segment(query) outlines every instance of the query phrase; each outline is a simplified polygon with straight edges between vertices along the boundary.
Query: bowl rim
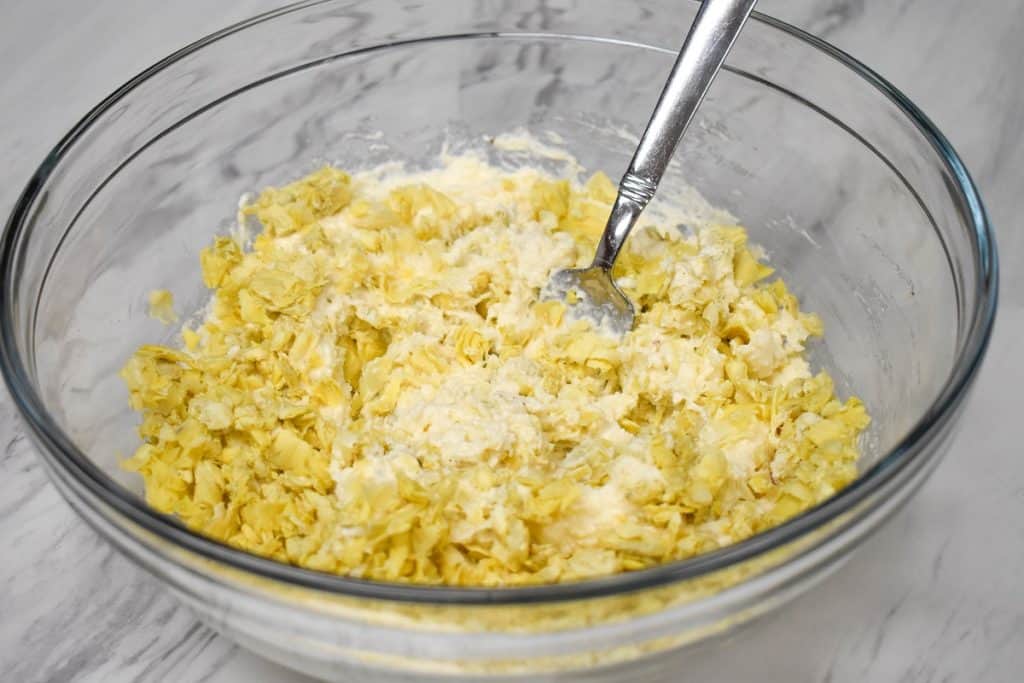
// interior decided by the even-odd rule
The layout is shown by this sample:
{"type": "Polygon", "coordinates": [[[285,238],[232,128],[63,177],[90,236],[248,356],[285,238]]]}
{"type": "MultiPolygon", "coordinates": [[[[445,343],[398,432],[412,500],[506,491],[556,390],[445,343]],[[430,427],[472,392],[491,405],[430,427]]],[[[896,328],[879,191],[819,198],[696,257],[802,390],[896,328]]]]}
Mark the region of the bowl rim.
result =
{"type": "MultiPolygon", "coordinates": [[[[94,497],[145,530],[198,555],[268,579],[335,594],[395,602],[477,605],[512,605],[606,597],[692,579],[726,569],[786,545],[840,517],[893,481],[915,461],[922,465],[936,454],[923,447],[955,414],[980,367],[992,333],[998,301],[998,257],[993,229],[972,178],[946,138],[917,106],[889,82],[844,51],[811,34],[765,14],[753,12],[752,20],[780,31],[844,65],[897,106],[935,150],[954,180],[971,220],[978,294],[974,314],[965,324],[965,334],[953,368],[938,395],[908,433],[889,451],[845,489],[780,525],[713,552],[636,571],[570,582],[493,588],[432,585],[375,581],[311,570],[248,553],[189,530],[174,517],[156,511],[101,472],[50,417],[33,383],[16,339],[14,293],[20,273],[18,266],[19,245],[31,235],[30,214],[47,180],[84,133],[133,89],[174,63],[223,38],[268,21],[335,0],[305,0],[247,18],[193,42],[143,70],[90,110],[51,150],[29,180],[15,204],[0,238],[0,283],[0,368],[15,404],[49,462],[67,471],[73,482],[84,486],[94,497]]],[[[548,35],[525,31],[481,32],[477,35],[507,37],[548,35]]]]}

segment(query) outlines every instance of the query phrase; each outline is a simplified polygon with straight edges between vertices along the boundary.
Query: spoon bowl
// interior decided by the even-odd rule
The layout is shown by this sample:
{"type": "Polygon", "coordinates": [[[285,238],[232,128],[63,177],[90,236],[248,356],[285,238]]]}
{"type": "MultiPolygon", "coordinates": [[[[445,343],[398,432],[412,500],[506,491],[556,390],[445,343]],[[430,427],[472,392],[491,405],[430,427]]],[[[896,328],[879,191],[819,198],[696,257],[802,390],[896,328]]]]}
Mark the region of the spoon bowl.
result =
{"type": "Polygon", "coordinates": [[[635,319],[635,310],[633,304],[614,281],[608,269],[598,265],[594,265],[581,269],[569,269],[557,271],[550,280],[543,298],[547,300],[557,299],[566,302],[571,313],[576,317],[586,317],[600,327],[620,336],[632,329],[635,319]]]}

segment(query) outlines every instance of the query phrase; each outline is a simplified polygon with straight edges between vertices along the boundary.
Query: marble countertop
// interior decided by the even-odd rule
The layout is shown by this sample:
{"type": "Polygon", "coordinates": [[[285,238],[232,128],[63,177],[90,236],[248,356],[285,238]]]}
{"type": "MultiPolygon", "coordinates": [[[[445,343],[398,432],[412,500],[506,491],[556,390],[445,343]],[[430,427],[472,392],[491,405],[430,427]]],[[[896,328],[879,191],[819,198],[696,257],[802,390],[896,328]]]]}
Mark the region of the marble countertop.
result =
{"type": "MultiPolygon", "coordinates": [[[[760,9],[818,34],[861,58],[904,90],[947,134],[978,181],[997,230],[1003,262],[1002,303],[996,336],[952,452],[920,493],[836,574],[802,598],[737,634],[727,642],[693,649],[685,680],[775,682],[944,681],[999,682],[1019,679],[1024,659],[1024,459],[1017,430],[1024,373],[1019,339],[1024,333],[1024,232],[1018,223],[1024,212],[1021,172],[1024,167],[1024,3],[1008,0],[762,0],[760,9]]],[[[148,576],[112,550],[76,517],[48,482],[6,394],[0,391],[0,680],[19,683],[102,682],[180,682],[303,681],[307,679],[260,660],[199,624],[148,576]]],[[[78,116],[130,76],[184,43],[233,21],[280,4],[264,0],[141,2],[122,0],[8,0],[0,27],[0,151],[0,210],[6,213],[35,165],[78,116]]]]}

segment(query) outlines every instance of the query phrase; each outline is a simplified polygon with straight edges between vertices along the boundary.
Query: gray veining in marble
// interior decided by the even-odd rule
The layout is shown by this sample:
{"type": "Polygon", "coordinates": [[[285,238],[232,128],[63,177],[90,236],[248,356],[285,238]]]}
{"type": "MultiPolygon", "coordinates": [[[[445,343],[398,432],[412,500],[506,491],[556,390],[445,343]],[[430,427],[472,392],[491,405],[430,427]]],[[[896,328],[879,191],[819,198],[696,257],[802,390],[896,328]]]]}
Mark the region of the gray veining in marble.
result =
{"type": "MultiPolygon", "coordinates": [[[[951,139],[979,183],[997,229],[1004,266],[1001,315],[990,354],[951,454],[915,499],[834,576],[799,600],[724,641],[695,648],[682,681],[946,681],[997,682],[1018,680],[1024,665],[1024,465],[1017,428],[1024,375],[1020,338],[1024,333],[1024,202],[1021,173],[1024,168],[1024,3],[1012,0],[763,0],[760,9],[827,38],[884,74],[916,101],[951,139]]],[[[76,517],[49,484],[5,393],[0,403],[0,681],[21,683],[207,681],[215,683],[305,680],[239,649],[197,623],[148,577],[114,552],[76,517]]],[[[177,47],[218,27],[278,4],[268,0],[132,2],[125,0],[6,0],[0,25],[0,151],[0,209],[6,212],[34,166],[77,117],[126,78],[177,47]]]]}

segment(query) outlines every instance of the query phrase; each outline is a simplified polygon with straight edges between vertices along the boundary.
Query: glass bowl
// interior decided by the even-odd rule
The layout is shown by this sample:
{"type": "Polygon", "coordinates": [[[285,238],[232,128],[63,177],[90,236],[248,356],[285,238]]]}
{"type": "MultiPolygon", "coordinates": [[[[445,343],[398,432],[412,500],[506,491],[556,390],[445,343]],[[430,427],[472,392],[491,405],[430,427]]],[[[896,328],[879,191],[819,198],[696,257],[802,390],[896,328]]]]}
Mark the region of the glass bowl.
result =
{"type": "Polygon", "coordinates": [[[541,163],[555,172],[572,171],[556,159],[488,146],[487,137],[517,129],[558,140],[588,169],[622,173],[697,6],[668,0],[563,2],[450,0],[443,2],[303,2],[246,21],[192,44],[140,74],[88,113],[45,159],[18,202],[3,236],[0,359],[6,381],[55,484],[84,519],[226,636],[288,666],[328,679],[408,680],[422,678],[673,680],[686,659],[685,644],[728,630],[793,596],[827,573],[911,495],[940,460],[986,348],[996,307],[997,264],[992,232],[973,182],[946,140],[910,101],[867,68],[822,41],[762,15],[750,22],[682,145],[663,196],[689,185],[742,221],[807,308],[824,317],[827,338],[812,350],[814,362],[832,371],[841,395],[856,391],[874,417],[864,448],[861,477],[838,495],[775,529],[713,553],[651,569],[578,583],[501,589],[461,589],[387,584],[318,573],[250,555],[201,537],[143,504],[140,482],[117,465],[136,446],[135,421],[117,372],[138,344],[171,341],[173,332],[146,316],[146,292],[167,287],[185,312],[199,310],[208,295],[200,281],[198,251],[233,221],[239,195],[298,176],[326,160],[354,170],[399,157],[414,166],[435,160],[443,145],[482,149],[501,164],[541,163]]]}

